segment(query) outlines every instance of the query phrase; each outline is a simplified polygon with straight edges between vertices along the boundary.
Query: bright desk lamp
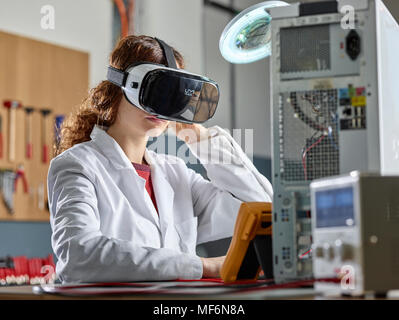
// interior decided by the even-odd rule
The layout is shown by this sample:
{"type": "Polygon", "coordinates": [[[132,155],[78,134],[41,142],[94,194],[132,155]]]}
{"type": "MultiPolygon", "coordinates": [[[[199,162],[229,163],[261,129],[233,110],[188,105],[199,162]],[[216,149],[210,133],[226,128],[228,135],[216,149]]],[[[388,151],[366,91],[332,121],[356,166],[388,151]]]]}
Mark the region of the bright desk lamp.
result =
{"type": "Polygon", "coordinates": [[[270,25],[272,18],[267,11],[268,8],[290,5],[283,1],[265,1],[254,5],[242,11],[227,24],[221,36],[219,43],[219,48],[222,55],[226,60],[232,63],[239,64],[250,63],[265,58],[271,54],[271,34],[270,25]]]}

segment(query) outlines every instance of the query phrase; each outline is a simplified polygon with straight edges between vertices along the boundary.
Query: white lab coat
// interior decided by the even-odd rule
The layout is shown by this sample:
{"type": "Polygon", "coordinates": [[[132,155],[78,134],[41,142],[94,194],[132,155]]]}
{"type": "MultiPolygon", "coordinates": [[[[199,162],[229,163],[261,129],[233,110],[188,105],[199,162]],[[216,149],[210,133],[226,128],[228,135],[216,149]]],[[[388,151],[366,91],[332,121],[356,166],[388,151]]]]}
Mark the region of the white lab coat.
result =
{"type": "Polygon", "coordinates": [[[48,176],[48,194],[52,232],[52,246],[58,260],[56,270],[62,282],[132,281],[141,280],[197,279],[202,277],[202,263],[195,250],[197,244],[232,236],[237,213],[242,201],[272,201],[272,187],[268,180],[258,172],[239,146],[226,131],[216,126],[211,128],[216,134],[208,140],[190,144],[189,148],[205,167],[210,181],[188,168],[182,159],[173,156],[158,154],[146,148],[145,159],[150,164],[154,190],[159,216],[145,188],[145,180],[140,177],[118,143],[101,128],[96,125],[91,134],[91,141],[77,144],[51,160],[48,176]],[[237,164],[206,163],[210,152],[233,156],[237,164]],[[211,146],[208,150],[202,147],[205,143],[211,146]]]}

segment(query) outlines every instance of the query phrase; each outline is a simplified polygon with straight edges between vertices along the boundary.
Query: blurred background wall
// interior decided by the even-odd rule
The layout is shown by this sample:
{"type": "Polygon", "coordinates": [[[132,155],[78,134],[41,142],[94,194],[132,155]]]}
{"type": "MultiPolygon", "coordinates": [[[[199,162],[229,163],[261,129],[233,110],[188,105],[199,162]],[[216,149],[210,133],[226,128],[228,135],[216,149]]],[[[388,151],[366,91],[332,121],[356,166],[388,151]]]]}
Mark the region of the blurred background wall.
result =
{"type": "MultiPolygon", "coordinates": [[[[108,0],[27,0],[0,0],[0,30],[6,32],[15,34],[83,51],[89,53],[89,82],[92,87],[105,77],[108,56],[112,46],[112,15],[113,3],[108,0]],[[52,5],[55,10],[55,29],[42,29],[40,21],[43,15],[40,9],[45,5],[52,5]]],[[[0,257],[8,255],[25,255],[29,257],[37,256],[43,257],[52,252],[50,240],[51,234],[49,223],[41,222],[22,222],[0,221],[0,257]]]]}

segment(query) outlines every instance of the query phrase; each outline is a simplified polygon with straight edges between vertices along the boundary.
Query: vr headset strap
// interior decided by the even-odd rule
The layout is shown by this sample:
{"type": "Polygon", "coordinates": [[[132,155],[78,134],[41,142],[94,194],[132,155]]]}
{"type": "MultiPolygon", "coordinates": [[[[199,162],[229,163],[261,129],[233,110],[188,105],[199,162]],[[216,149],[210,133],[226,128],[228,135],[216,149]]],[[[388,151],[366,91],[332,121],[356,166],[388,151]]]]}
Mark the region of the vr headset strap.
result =
{"type": "Polygon", "coordinates": [[[121,70],[109,66],[108,69],[107,76],[107,80],[108,80],[118,86],[121,87],[124,85],[127,77],[127,73],[121,70]]]}
{"type": "MultiPolygon", "coordinates": [[[[128,75],[126,72],[109,66],[108,69],[107,76],[107,80],[108,80],[116,85],[120,86],[118,87],[123,87],[125,83],[126,79],[128,75]]],[[[157,38],[154,38],[160,45],[164,54],[167,64],[166,66],[172,68],[177,69],[175,58],[173,53],[173,49],[163,41],[157,38]]]]}
{"type": "Polygon", "coordinates": [[[160,45],[163,51],[164,55],[166,59],[167,65],[165,66],[172,68],[177,69],[176,61],[173,53],[173,49],[163,41],[157,38],[154,38],[160,45]]]}

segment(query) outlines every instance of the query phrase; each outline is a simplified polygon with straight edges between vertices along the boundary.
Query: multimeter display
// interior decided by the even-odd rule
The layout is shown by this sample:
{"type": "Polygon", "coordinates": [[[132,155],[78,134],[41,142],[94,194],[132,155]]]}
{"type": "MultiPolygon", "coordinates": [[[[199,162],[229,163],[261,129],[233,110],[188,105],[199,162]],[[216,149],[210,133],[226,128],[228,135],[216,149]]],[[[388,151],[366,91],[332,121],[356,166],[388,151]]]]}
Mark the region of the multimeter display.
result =
{"type": "Polygon", "coordinates": [[[339,227],[352,226],[355,224],[354,217],[354,212],[353,187],[347,187],[343,188],[315,192],[316,210],[316,228],[331,227],[339,227]]]}

